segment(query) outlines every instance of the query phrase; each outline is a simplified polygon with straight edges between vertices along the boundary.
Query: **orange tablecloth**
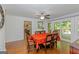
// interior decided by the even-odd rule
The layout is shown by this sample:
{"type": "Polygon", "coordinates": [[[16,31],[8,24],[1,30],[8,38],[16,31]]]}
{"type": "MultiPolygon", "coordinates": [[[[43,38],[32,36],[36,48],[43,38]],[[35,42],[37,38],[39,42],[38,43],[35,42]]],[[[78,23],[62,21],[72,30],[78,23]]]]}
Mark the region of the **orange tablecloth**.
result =
{"type": "MultiPolygon", "coordinates": [[[[48,33],[44,33],[44,34],[33,34],[32,37],[36,44],[36,49],[38,49],[39,48],[39,44],[45,44],[46,43],[46,37],[47,35],[52,35],[48,33]]],[[[60,36],[59,35],[57,36],[57,41],[60,41],[60,36]]],[[[53,34],[52,34],[53,35],[53,34]]]]}
{"type": "Polygon", "coordinates": [[[39,48],[39,44],[45,44],[46,42],[46,34],[35,34],[33,35],[32,36],[32,37],[36,44],[36,48],[38,49],[39,48]]]}

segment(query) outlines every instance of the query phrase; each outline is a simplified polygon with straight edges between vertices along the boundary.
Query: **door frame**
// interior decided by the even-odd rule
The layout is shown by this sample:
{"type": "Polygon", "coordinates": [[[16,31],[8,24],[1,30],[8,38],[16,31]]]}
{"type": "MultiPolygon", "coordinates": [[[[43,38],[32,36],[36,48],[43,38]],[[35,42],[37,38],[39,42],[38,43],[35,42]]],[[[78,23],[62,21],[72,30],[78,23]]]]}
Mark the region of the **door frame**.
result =
{"type": "MultiPolygon", "coordinates": [[[[31,22],[31,35],[32,33],[32,21],[24,21],[24,29],[25,31],[25,22],[31,22]]],[[[26,42],[26,37],[25,34],[26,36],[25,32],[24,30],[24,40],[26,43],[27,41],[26,42]]]]}

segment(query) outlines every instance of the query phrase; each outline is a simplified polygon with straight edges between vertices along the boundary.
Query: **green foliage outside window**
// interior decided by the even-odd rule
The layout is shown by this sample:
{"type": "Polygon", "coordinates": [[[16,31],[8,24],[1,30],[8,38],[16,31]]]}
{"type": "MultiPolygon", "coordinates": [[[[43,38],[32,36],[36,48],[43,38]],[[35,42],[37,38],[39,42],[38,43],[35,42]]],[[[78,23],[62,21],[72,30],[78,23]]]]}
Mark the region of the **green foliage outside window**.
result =
{"type": "Polygon", "coordinates": [[[48,32],[51,33],[51,23],[48,23],[48,32]]]}
{"type": "Polygon", "coordinates": [[[64,29],[71,29],[71,22],[69,21],[66,21],[62,22],[61,26],[63,30],[64,29]]]}
{"type": "Polygon", "coordinates": [[[59,30],[61,25],[60,23],[56,22],[54,24],[54,30],[59,30]]]}
{"type": "Polygon", "coordinates": [[[61,34],[62,38],[66,39],[70,39],[71,37],[71,21],[62,21],[64,22],[59,23],[61,22],[55,22],[54,25],[54,30],[61,30],[61,34]]]}

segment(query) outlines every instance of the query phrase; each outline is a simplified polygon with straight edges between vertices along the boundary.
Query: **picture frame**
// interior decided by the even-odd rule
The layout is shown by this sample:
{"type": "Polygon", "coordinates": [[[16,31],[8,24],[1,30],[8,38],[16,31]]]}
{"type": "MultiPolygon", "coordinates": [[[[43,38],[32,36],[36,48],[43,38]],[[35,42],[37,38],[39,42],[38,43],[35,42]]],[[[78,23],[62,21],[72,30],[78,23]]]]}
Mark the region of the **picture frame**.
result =
{"type": "Polygon", "coordinates": [[[38,29],[44,29],[44,26],[43,21],[38,21],[38,29]]]}

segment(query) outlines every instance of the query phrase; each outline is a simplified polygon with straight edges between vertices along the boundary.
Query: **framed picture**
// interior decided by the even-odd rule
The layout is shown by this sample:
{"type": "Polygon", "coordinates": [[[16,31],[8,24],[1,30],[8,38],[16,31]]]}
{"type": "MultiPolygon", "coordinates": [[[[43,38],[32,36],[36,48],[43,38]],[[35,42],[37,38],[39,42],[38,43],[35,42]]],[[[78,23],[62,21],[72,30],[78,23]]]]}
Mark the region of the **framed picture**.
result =
{"type": "Polygon", "coordinates": [[[44,21],[38,21],[38,29],[44,29],[43,22],[44,21]]]}

